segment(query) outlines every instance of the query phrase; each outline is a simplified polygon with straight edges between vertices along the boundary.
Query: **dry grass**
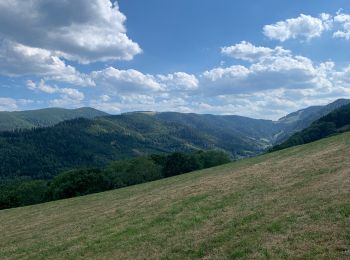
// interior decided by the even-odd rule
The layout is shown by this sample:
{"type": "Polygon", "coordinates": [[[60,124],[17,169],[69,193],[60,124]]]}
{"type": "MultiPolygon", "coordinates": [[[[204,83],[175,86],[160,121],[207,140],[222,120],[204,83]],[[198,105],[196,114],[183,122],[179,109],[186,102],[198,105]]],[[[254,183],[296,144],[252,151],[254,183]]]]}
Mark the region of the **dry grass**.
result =
{"type": "Polygon", "coordinates": [[[347,133],[318,142],[203,171],[109,192],[22,208],[0,211],[0,259],[87,259],[191,259],[195,258],[216,259],[250,258],[259,259],[326,259],[333,258],[346,259],[350,257],[350,134],[347,133]]]}

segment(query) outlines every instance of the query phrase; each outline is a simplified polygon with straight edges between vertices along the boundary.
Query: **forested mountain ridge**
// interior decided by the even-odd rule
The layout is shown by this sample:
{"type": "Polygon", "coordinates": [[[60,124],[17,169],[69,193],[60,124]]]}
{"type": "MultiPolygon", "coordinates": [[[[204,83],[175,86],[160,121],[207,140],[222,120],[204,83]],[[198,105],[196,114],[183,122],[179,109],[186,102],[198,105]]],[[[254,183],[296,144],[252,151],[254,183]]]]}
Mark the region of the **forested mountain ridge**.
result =
{"type": "Polygon", "coordinates": [[[315,121],[322,117],[339,108],[350,103],[350,99],[339,99],[327,105],[323,106],[312,106],[295,112],[291,113],[284,117],[278,120],[278,123],[290,124],[294,126],[294,131],[300,131],[309,126],[315,121]]]}
{"type": "Polygon", "coordinates": [[[284,142],[280,144],[273,147],[271,151],[279,150],[294,146],[312,142],[329,136],[338,133],[348,131],[350,130],[350,104],[341,107],[333,111],[322,117],[314,122],[308,127],[299,132],[296,133],[284,142]]]}
{"type": "Polygon", "coordinates": [[[4,112],[0,112],[0,131],[10,131],[18,129],[29,129],[41,127],[45,127],[52,126],[58,123],[66,120],[70,120],[78,118],[83,118],[92,119],[96,117],[103,116],[107,116],[108,114],[104,112],[88,107],[73,109],[53,108],[49,108],[45,109],[24,111],[4,112]]]}
{"type": "MultiPolygon", "coordinates": [[[[177,151],[188,152],[199,150],[220,149],[229,152],[235,158],[251,156],[262,152],[270,143],[266,140],[255,139],[243,133],[239,133],[233,129],[222,130],[218,127],[216,131],[201,124],[196,127],[179,123],[169,119],[163,120],[154,116],[142,113],[131,113],[121,115],[96,118],[92,120],[84,119],[77,119],[60,123],[52,127],[0,133],[0,161],[0,176],[28,176],[36,178],[49,178],[63,170],[82,166],[86,167],[97,166],[102,166],[113,160],[121,159],[153,153],[168,153],[177,151]]],[[[195,117],[201,122],[201,115],[183,115],[191,118],[195,117]]]]}
{"type": "Polygon", "coordinates": [[[170,112],[161,113],[151,112],[135,112],[112,116],[104,116],[91,119],[85,119],[81,118],[62,122],[50,127],[27,130],[21,130],[0,132],[0,177],[26,176],[32,178],[50,178],[64,170],[79,167],[101,167],[112,161],[127,158],[154,153],[189,152],[200,150],[220,149],[228,153],[235,159],[254,156],[263,152],[273,145],[285,140],[304,125],[308,126],[307,118],[314,117],[347,101],[339,100],[327,106],[306,109],[290,115],[278,121],[252,119],[248,117],[189,114],[170,112]]]}

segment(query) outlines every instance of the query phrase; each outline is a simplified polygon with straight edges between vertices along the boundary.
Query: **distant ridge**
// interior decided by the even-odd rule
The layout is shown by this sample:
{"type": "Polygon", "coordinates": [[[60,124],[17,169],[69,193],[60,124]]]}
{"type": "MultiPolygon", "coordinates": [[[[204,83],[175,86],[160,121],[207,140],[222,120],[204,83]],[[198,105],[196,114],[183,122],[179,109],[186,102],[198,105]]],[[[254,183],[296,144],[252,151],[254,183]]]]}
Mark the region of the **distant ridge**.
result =
{"type": "MultiPolygon", "coordinates": [[[[283,143],[275,146],[271,151],[274,151],[288,148],[293,146],[300,145],[316,141],[338,133],[345,132],[350,130],[350,102],[349,104],[341,106],[315,121],[308,127],[299,132],[298,132],[293,135],[283,143]]],[[[328,108],[332,108],[332,105],[338,105],[342,103],[340,101],[336,104],[332,103],[328,108]]]]}
{"type": "Polygon", "coordinates": [[[26,123],[33,127],[56,124],[51,127],[42,128],[21,132],[0,132],[0,176],[27,176],[36,178],[51,177],[64,170],[79,167],[96,167],[103,166],[115,160],[156,153],[186,152],[215,149],[224,150],[235,159],[255,156],[262,153],[273,146],[283,142],[295,133],[311,125],[310,118],[316,118],[325,113],[350,101],[347,100],[338,100],[326,106],[306,109],[293,113],[278,121],[254,119],[240,116],[227,116],[187,113],[165,112],[161,113],[147,112],[135,112],[118,115],[107,115],[102,112],[88,108],[73,110],[56,109],[22,112],[18,113],[26,118],[26,123]],[[67,119],[66,121],[55,124],[57,121],[67,119]],[[67,120],[73,117],[79,117],[79,119],[67,120]]]}
{"type": "Polygon", "coordinates": [[[66,120],[70,120],[78,118],[82,118],[91,119],[102,116],[106,116],[110,114],[88,107],[83,107],[76,109],[50,108],[35,110],[22,111],[8,112],[0,112],[0,131],[12,131],[18,129],[29,129],[41,127],[47,127],[55,125],[61,122],[66,120]]]}
{"type": "Polygon", "coordinates": [[[323,106],[312,106],[295,112],[291,113],[284,117],[283,117],[277,121],[280,122],[289,122],[289,123],[298,121],[302,123],[303,127],[306,127],[316,120],[326,115],[334,110],[346,105],[350,104],[350,99],[339,99],[327,105],[323,106]]]}

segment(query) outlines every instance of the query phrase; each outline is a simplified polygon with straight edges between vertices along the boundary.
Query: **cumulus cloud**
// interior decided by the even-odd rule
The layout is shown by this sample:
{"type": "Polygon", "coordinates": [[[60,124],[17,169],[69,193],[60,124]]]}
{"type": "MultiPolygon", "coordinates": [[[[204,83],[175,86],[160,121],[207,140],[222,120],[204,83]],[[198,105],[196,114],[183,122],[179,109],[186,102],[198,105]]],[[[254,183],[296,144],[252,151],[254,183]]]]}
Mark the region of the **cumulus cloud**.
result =
{"type": "MultiPolygon", "coordinates": [[[[350,15],[346,13],[345,14],[341,8],[334,16],[326,13],[322,13],[317,17],[302,14],[296,18],[287,19],[284,21],[280,21],[274,24],[264,26],[263,31],[264,35],[270,39],[277,40],[283,42],[289,39],[294,39],[299,38],[309,40],[313,38],[319,37],[326,31],[333,31],[333,38],[342,38],[348,40],[350,39],[350,15]]],[[[261,49],[260,52],[267,51],[261,49]]],[[[259,53],[259,49],[255,51],[259,53]]]]}
{"type": "Polygon", "coordinates": [[[236,58],[234,59],[239,59],[251,62],[257,61],[257,60],[272,56],[284,56],[291,53],[289,52],[291,51],[283,49],[282,47],[278,46],[273,49],[265,47],[259,46],[255,46],[249,42],[243,41],[240,43],[232,46],[224,47],[221,49],[221,53],[229,57],[236,58]]]}
{"type": "Polygon", "coordinates": [[[122,95],[126,93],[149,93],[162,92],[162,93],[175,90],[181,91],[197,90],[199,82],[195,75],[188,74],[183,72],[176,72],[172,74],[164,75],[157,75],[145,74],[139,71],[133,69],[125,70],[120,70],[113,67],[110,67],[100,71],[95,71],[91,73],[91,77],[96,83],[100,87],[112,94],[117,94],[122,95]]]}
{"type": "Polygon", "coordinates": [[[68,100],[66,99],[77,101],[81,101],[85,98],[84,94],[76,89],[70,88],[60,88],[56,86],[51,86],[46,84],[44,80],[41,80],[38,84],[30,80],[27,81],[27,86],[30,90],[43,92],[49,94],[60,94],[63,99],[68,100]]]}
{"type": "Polygon", "coordinates": [[[332,17],[328,14],[322,13],[319,17],[315,17],[308,15],[301,14],[299,17],[295,18],[288,19],[284,21],[280,21],[274,24],[266,25],[264,26],[263,31],[264,35],[271,39],[276,40],[283,42],[289,39],[293,39],[300,38],[304,39],[309,40],[313,38],[320,37],[324,31],[329,30],[332,26],[332,17]]]}
{"type": "Polygon", "coordinates": [[[338,38],[343,38],[349,40],[350,38],[350,16],[349,14],[345,14],[341,12],[338,12],[336,16],[334,17],[334,21],[341,26],[341,29],[334,32],[333,37],[338,38]]]}
{"type": "Polygon", "coordinates": [[[100,71],[96,71],[92,72],[91,76],[97,83],[101,87],[102,87],[110,92],[115,94],[120,93],[145,92],[150,92],[159,91],[163,90],[163,86],[157,82],[155,77],[153,75],[145,74],[133,69],[125,70],[121,70],[111,67],[105,69],[100,71]]]}
{"type": "Polygon", "coordinates": [[[168,90],[170,89],[179,90],[194,90],[198,88],[199,81],[198,80],[195,75],[188,74],[183,72],[176,72],[176,73],[165,75],[158,75],[158,80],[162,83],[166,85],[168,90]]]}
{"type": "Polygon", "coordinates": [[[28,1],[12,0],[10,1],[0,1],[0,36],[11,41],[32,47],[43,49],[54,52],[56,56],[85,63],[98,61],[117,60],[130,60],[137,54],[141,53],[141,48],[127,36],[125,26],[126,16],[120,12],[117,2],[113,3],[109,0],[92,0],[88,1],[84,0],[66,1],[44,0],[34,0],[28,1]]]}
{"type": "MultiPolygon", "coordinates": [[[[285,88],[288,89],[302,89],[312,87],[320,87],[331,84],[329,80],[329,74],[335,64],[330,62],[322,63],[318,65],[314,64],[311,60],[305,57],[291,55],[290,52],[285,50],[277,55],[272,49],[267,49],[257,62],[253,63],[249,66],[236,65],[224,68],[220,67],[205,71],[201,76],[201,84],[210,95],[215,95],[241,93],[246,93],[271,89],[285,88]]],[[[250,49],[255,50],[255,46],[252,45],[250,49]]]]}
{"type": "Polygon", "coordinates": [[[29,47],[24,45],[5,40],[0,42],[0,75],[11,76],[37,75],[46,77],[53,80],[65,82],[76,85],[87,86],[93,86],[94,82],[86,75],[77,71],[74,67],[64,64],[66,63],[50,51],[42,49],[29,47]]]}

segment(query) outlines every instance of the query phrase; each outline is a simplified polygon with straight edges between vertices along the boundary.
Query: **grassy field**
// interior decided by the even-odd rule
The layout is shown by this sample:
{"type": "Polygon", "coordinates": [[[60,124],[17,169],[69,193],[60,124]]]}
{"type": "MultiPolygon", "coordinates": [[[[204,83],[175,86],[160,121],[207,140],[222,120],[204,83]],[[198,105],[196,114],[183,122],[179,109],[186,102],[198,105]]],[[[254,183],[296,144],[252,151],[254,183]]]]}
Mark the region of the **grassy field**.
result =
{"type": "Polygon", "coordinates": [[[0,259],[87,259],[191,259],[195,258],[212,259],[254,258],[263,259],[318,259],[331,258],[350,259],[350,134],[347,133],[303,146],[293,148],[211,169],[109,192],[22,208],[0,211],[0,259]]]}

